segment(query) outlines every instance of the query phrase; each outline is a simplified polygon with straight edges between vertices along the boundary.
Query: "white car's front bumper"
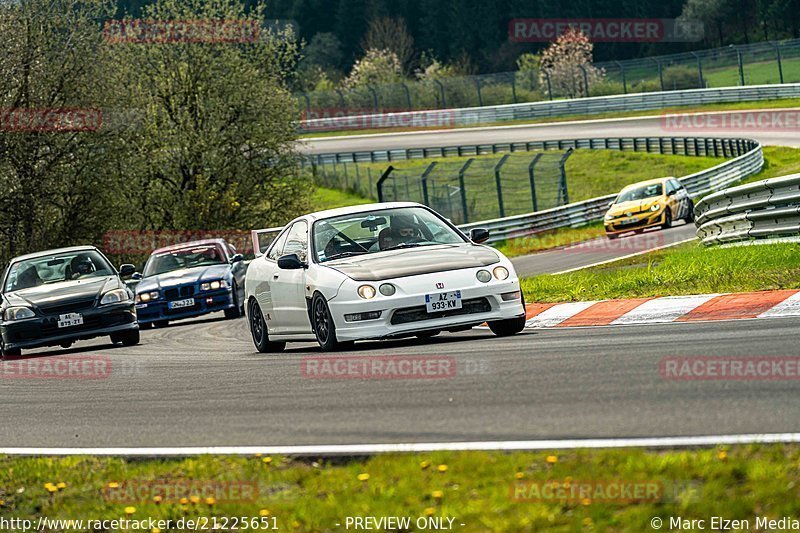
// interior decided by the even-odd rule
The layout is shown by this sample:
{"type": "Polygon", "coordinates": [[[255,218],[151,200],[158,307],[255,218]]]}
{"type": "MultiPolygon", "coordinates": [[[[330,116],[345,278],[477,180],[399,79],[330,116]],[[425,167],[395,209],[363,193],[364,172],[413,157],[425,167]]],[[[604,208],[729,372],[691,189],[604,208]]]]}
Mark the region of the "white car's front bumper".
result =
{"type": "Polygon", "coordinates": [[[479,282],[474,273],[479,269],[466,269],[376,282],[349,282],[340,288],[338,295],[329,301],[329,307],[335,323],[337,340],[344,341],[374,339],[408,335],[431,330],[445,330],[479,324],[488,321],[510,319],[524,315],[525,311],[520,297],[505,301],[501,295],[520,292],[520,284],[513,271],[508,279],[501,281],[494,278],[488,283],[479,282]],[[462,311],[449,311],[447,316],[428,315],[425,305],[425,295],[461,290],[462,311]],[[397,293],[387,297],[378,292],[374,298],[368,300],[360,298],[356,292],[358,285],[370,284],[377,290],[382,283],[390,283],[396,287],[397,293]],[[381,310],[381,318],[348,322],[344,314],[366,313],[381,310]],[[443,282],[446,286],[442,289],[437,289],[436,284],[443,282]]]}

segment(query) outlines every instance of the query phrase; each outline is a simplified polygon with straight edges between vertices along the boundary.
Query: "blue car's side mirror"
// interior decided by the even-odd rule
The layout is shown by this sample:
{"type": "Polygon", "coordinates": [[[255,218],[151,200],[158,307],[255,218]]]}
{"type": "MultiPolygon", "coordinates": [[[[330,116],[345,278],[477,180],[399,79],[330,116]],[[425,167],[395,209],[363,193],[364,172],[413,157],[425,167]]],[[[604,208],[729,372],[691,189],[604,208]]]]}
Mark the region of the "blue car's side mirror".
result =
{"type": "Polygon", "coordinates": [[[242,261],[244,258],[245,257],[241,254],[235,254],[231,259],[231,263],[234,263],[242,261]]]}

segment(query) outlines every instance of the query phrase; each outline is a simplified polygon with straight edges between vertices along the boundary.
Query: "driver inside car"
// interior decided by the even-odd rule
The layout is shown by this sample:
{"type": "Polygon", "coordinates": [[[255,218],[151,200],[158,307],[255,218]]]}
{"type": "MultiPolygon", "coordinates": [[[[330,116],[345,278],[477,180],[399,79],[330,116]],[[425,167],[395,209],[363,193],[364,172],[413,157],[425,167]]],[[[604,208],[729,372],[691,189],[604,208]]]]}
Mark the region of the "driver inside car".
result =
{"type": "Polygon", "coordinates": [[[71,261],[69,267],[70,273],[68,278],[74,280],[90,274],[96,271],[95,265],[94,264],[89,256],[85,254],[81,254],[74,257],[71,261]]]}
{"type": "Polygon", "coordinates": [[[422,232],[412,218],[405,215],[395,215],[391,217],[390,227],[384,229],[380,232],[378,242],[380,250],[385,250],[389,248],[411,242],[417,242],[424,239],[422,232]]]}

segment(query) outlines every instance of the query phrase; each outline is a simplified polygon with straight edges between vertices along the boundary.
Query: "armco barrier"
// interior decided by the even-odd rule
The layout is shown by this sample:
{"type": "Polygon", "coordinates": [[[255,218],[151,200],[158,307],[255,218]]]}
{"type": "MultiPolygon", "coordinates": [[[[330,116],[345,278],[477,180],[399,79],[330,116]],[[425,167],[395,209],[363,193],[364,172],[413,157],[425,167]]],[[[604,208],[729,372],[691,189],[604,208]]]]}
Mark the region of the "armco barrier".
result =
{"type": "MultiPolygon", "coordinates": [[[[574,115],[588,115],[619,111],[640,111],[659,110],[671,107],[795,98],[800,98],[800,82],[790,84],[731,87],[711,89],[700,89],[616,95],[562,100],[453,109],[447,111],[453,115],[448,121],[448,127],[475,126],[492,123],[520,120],[559,117],[574,115]]],[[[434,123],[441,118],[442,110],[426,110],[384,114],[365,115],[359,121],[368,124],[397,124],[434,123]]],[[[323,132],[332,123],[331,119],[314,119],[299,122],[301,131],[323,132]]]]}
{"type": "Polygon", "coordinates": [[[800,235],[800,173],[787,176],[764,180],[719,191],[707,196],[697,203],[695,211],[698,237],[702,243],[708,245],[790,237],[800,235]]]}
{"type": "MultiPolygon", "coordinates": [[[[321,154],[312,157],[318,162],[329,161],[346,162],[381,161],[494,153],[506,151],[520,151],[579,148],[588,149],[606,149],[671,154],[733,157],[709,169],[679,178],[694,199],[713,193],[761,170],[763,166],[763,155],[761,146],[756,140],[746,139],[687,137],[649,137],[645,138],[609,138],[536,141],[523,143],[364,152],[321,154]]],[[[601,219],[616,195],[609,195],[542,211],[461,225],[460,229],[468,232],[470,228],[483,227],[491,231],[490,243],[532,234],[555,228],[578,225],[601,219]]]]}

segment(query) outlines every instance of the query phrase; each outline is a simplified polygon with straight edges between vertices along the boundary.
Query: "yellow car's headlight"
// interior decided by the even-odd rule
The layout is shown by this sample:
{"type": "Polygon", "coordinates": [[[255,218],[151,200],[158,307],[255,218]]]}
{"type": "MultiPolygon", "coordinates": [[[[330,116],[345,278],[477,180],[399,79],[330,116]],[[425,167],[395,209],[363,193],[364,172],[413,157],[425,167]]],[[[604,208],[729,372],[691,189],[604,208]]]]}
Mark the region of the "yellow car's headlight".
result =
{"type": "Polygon", "coordinates": [[[655,212],[661,209],[661,205],[659,203],[655,203],[650,207],[650,211],[655,212]]]}

